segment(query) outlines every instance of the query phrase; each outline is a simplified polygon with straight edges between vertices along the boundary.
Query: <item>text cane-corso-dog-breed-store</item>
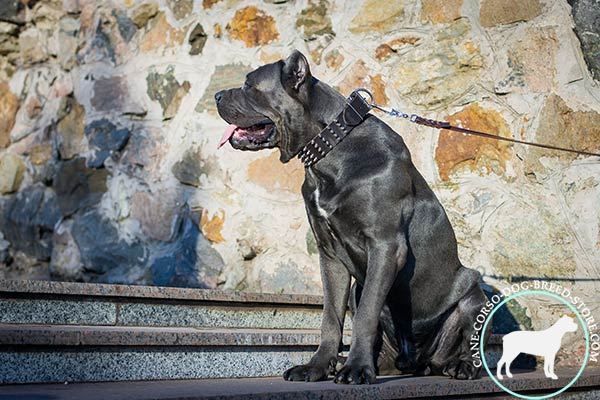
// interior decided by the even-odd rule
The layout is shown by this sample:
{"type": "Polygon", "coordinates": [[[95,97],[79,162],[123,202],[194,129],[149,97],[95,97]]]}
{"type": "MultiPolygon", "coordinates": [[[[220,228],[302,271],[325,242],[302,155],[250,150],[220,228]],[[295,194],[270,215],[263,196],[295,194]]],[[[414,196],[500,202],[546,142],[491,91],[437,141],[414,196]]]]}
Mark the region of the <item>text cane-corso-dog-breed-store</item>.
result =
{"type": "Polygon", "coordinates": [[[379,119],[359,107],[366,101],[349,101],[325,83],[313,77],[306,58],[296,50],[287,59],[262,66],[248,74],[243,87],[221,91],[215,94],[219,115],[230,124],[219,145],[229,142],[236,150],[256,150],[278,147],[283,164],[298,155],[306,166],[302,193],[309,221],[318,245],[324,297],[324,305],[320,346],[309,362],[284,371],[284,379],[294,381],[319,381],[334,373],[337,383],[374,383],[377,374],[397,373],[438,374],[461,379],[476,378],[480,369],[474,366],[469,342],[474,329],[472,322],[487,300],[479,284],[481,274],[462,265],[459,259],[454,231],[440,202],[412,162],[410,154],[401,136],[379,119]],[[350,349],[344,366],[335,371],[348,304],[352,315],[352,332],[350,349]]]}

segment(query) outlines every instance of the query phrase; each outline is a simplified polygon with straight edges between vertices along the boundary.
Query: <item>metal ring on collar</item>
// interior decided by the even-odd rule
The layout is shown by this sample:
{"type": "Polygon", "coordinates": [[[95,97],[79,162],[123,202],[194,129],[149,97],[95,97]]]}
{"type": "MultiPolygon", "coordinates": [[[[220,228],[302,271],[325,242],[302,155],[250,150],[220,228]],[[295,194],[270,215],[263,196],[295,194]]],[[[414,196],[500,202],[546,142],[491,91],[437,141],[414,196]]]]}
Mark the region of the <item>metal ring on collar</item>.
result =
{"type": "Polygon", "coordinates": [[[363,101],[368,104],[370,110],[373,106],[374,102],[374,97],[370,91],[365,88],[356,88],[350,95],[346,100],[346,108],[342,112],[342,119],[345,125],[350,126],[355,126],[363,120],[363,116],[353,107],[352,102],[359,95],[363,101]],[[360,120],[357,124],[351,124],[347,121],[346,116],[346,112],[349,107],[352,111],[356,114],[360,120]],[[370,98],[370,104],[360,93],[362,92],[366,93],[370,98]]]}
{"type": "Polygon", "coordinates": [[[370,99],[369,104],[372,107],[374,103],[374,96],[368,89],[364,88],[357,88],[350,94],[349,99],[355,94],[357,95],[361,95],[358,93],[363,93],[367,94],[370,99]]]}

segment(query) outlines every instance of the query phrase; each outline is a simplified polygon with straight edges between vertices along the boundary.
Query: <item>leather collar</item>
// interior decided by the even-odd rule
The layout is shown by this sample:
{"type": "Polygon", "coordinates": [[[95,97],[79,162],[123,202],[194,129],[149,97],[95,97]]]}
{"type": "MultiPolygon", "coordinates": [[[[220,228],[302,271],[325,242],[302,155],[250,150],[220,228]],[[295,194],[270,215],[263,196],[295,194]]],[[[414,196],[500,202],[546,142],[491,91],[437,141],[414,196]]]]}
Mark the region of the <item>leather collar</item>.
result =
{"type": "Polygon", "coordinates": [[[310,167],[323,158],[352,131],[353,128],[361,123],[372,107],[358,91],[354,91],[347,100],[345,105],[340,114],[303,147],[298,154],[298,158],[303,162],[306,168],[310,167]]]}

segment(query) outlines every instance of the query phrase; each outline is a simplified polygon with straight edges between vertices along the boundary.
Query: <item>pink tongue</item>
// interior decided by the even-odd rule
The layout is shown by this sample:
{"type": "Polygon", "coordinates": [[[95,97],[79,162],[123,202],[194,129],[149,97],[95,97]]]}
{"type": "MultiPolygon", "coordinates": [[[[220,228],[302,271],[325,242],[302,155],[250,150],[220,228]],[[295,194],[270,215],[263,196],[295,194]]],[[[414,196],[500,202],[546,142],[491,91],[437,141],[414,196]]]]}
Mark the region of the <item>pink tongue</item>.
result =
{"type": "Polygon", "coordinates": [[[218,149],[220,149],[229,139],[232,135],[233,135],[234,131],[239,127],[235,125],[231,123],[224,133],[218,144],[218,149]]]}

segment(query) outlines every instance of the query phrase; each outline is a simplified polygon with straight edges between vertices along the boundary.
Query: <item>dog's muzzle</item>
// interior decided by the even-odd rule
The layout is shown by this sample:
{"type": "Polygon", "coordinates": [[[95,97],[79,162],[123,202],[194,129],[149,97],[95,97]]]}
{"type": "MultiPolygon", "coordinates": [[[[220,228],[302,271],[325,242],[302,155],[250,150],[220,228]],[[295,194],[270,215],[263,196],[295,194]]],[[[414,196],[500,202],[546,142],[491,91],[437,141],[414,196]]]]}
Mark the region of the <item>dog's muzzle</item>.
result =
{"type": "Polygon", "coordinates": [[[227,128],[218,144],[218,148],[221,148],[228,140],[234,149],[244,150],[257,150],[274,147],[277,145],[277,130],[273,122],[266,120],[259,123],[246,127],[242,127],[232,124],[227,128]]]}
{"type": "MultiPolygon", "coordinates": [[[[218,148],[221,148],[225,143],[229,142],[235,149],[242,150],[258,150],[268,148],[276,147],[279,141],[277,129],[273,121],[265,116],[260,116],[244,121],[244,126],[231,123],[225,131],[218,144],[218,148]]],[[[215,100],[218,108],[224,96],[224,91],[220,91],[215,94],[215,100]]]]}

